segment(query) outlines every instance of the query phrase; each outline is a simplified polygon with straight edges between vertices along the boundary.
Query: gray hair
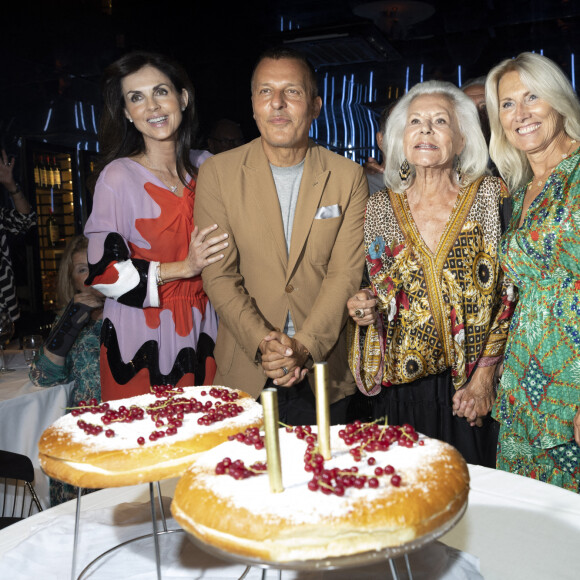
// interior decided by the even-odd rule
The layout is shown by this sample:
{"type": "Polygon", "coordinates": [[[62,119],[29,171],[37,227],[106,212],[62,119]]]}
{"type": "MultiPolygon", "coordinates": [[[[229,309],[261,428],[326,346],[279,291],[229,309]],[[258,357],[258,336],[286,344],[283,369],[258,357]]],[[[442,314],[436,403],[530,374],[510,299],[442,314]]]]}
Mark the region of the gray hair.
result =
{"type": "Polygon", "coordinates": [[[416,97],[427,94],[432,95],[440,94],[449,100],[453,106],[460,132],[464,139],[465,145],[459,157],[463,175],[462,184],[468,184],[485,173],[488,160],[488,153],[485,139],[482,132],[478,113],[475,104],[457,87],[450,82],[431,80],[414,86],[400,99],[391,112],[386,123],[385,138],[383,142],[383,150],[386,160],[384,176],[386,185],[394,191],[399,192],[406,190],[413,183],[415,175],[415,167],[410,164],[411,174],[407,180],[403,181],[399,175],[399,168],[405,159],[402,136],[406,128],[408,110],[412,102],[416,97]]]}
{"type": "Polygon", "coordinates": [[[565,131],[572,138],[580,140],[580,102],[570,82],[558,65],[543,55],[528,52],[524,52],[512,59],[506,59],[498,64],[489,72],[486,84],[486,101],[491,130],[490,155],[511,192],[525,185],[532,177],[532,170],[526,155],[509,143],[500,121],[498,88],[501,78],[508,72],[517,71],[522,82],[529,90],[549,104],[554,110],[562,116],[565,131]]]}

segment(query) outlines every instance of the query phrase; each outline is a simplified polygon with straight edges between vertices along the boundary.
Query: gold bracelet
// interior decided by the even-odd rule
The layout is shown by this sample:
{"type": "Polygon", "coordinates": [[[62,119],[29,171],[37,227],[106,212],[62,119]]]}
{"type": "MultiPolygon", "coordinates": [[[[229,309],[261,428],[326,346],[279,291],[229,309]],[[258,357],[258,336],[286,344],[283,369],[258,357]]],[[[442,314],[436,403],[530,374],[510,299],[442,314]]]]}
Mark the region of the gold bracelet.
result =
{"type": "Polygon", "coordinates": [[[156,278],[157,286],[161,286],[165,284],[165,282],[162,278],[161,273],[161,268],[160,270],[161,264],[162,263],[158,263],[156,269],[156,278]]]}

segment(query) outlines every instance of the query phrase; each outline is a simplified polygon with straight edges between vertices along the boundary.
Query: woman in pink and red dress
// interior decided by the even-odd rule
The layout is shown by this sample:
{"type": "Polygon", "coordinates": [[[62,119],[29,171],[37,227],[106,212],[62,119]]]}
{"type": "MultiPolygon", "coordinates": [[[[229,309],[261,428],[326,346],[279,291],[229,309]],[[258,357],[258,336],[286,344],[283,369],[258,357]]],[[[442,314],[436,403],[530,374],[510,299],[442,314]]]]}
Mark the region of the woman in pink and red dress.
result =
{"type": "Polygon", "coordinates": [[[150,392],[150,386],[159,384],[192,385],[212,384],[215,371],[213,351],[217,328],[217,317],[203,290],[200,273],[205,266],[222,258],[221,252],[226,246],[225,235],[209,237],[215,226],[199,231],[193,221],[196,167],[190,145],[197,128],[192,85],[182,67],[161,55],[135,51],[124,56],[108,67],[103,78],[104,107],[100,130],[101,155],[92,211],[84,230],[89,240],[89,277],[86,281],[105,295],[100,357],[102,400],[118,399],[150,392]]]}

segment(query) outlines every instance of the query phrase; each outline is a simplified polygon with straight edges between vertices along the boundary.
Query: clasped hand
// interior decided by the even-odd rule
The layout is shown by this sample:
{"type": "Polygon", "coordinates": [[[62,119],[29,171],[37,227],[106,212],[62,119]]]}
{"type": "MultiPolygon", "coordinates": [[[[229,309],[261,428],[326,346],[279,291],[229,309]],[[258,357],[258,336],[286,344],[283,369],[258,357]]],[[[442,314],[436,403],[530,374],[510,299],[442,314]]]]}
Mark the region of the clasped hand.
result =
{"type": "Polygon", "coordinates": [[[457,390],[453,397],[453,414],[464,418],[469,422],[470,426],[482,426],[484,417],[488,415],[492,408],[495,397],[494,386],[495,370],[495,366],[488,367],[479,367],[475,370],[471,379],[468,384],[457,390]]]}
{"type": "Polygon", "coordinates": [[[259,348],[261,353],[262,365],[264,372],[268,378],[272,378],[275,385],[280,386],[289,387],[303,380],[309,370],[304,367],[309,355],[308,350],[297,340],[289,337],[284,333],[277,331],[271,331],[260,343],[259,348]]]}

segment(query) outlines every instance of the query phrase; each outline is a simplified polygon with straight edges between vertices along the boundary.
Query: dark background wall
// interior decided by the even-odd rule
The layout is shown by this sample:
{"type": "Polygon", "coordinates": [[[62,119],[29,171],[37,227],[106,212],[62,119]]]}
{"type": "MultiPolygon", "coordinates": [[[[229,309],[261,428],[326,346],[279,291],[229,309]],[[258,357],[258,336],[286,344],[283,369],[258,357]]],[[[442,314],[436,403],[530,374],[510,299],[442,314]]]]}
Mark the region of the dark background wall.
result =
{"type": "Polygon", "coordinates": [[[232,3],[192,0],[14,0],[3,5],[0,15],[2,23],[0,114],[0,136],[10,148],[19,135],[39,135],[53,139],[78,139],[78,129],[70,127],[70,111],[75,101],[100,108],[99,77],[105,66],[126,51],[134,49],[158,50],[174,56],[187,68],[196,87],[198,108],[203,129],[220,116],[240,121],[248,138],[256,135],[249,103],[249,77],[255,58],[264,47],[284,40],[306,51],[320,71],[367,76],[372,69],[378,98],[371,105],[378,109],[384,103],[389,87],[403,90],[408,76],[411,85],[423,78],[441,78],[457,82],[457,67],[461,64],[463,80],[483,74],[499,61],[525,50],[542,50],[571,74],[571,55],[580,53],[580,2],[576,0],[488,0],[400,1],[367,2],[340,0],[277,0],[266,2],[253,0],[232,3]],[[54,106],[48,136],[45,129],[48,108],[54,106]]]}

